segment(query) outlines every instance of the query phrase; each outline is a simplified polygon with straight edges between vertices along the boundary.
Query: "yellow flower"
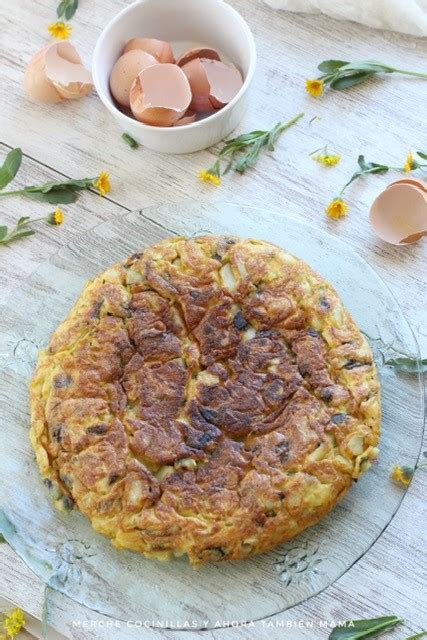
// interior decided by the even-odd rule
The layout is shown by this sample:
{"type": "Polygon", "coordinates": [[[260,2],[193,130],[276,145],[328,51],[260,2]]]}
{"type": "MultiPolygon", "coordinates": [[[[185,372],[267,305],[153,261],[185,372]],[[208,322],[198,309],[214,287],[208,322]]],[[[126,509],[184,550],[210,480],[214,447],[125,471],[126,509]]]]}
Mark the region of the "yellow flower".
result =
{"type": "Polygon", "coordinates": [[[331,201],[328,205],[325,210],[328,217],[336,220],[347,215],[348,208],[347,204],[340,198],[338,197],[331,201]]]}
{"type": "Polygon", "coordinates": [[[395,465],[392,470],[390,474],[390,478],[397,483],[406,486],[410,483],[413,475],[413,469],[407,466],[403,466],[395,465]]]}
{"type": "Polygon", "coordinates": [[[407,173],[409,173],[413,168],[414,161],[412,152],[411,151],[407,153],[406,159],[403,168],[403,170],[407,173]]]}
{"type": "Polygon", "coordinates": [[[64,40],[68,39],[70,36],[72,28],[71,26],[61,21],[49,24],[48,30],[52,37],[57,39],[64,40]]]}
{"type": "Polygon", "coordinates": [[[64,219],[64,215],[63,211],[59,208],[56,208],[55,211],[50,214],[47,218],[48,223],[52,225],[61,225],[64,219]]]}
{"type": "Polygon", "coordinates": [[[319,154],[312,156],[313,160],[314,160],[326,166],[334,166],[338,164],[340,160],[340,155],[336,154],[332,155],[326,154],[319,154]]]}
{"type": "Polygon", "coordinates": [[[198,175],[200,180],[203,182],[209,182],[215,185],[215,186],[219,186],[221,183],[221,181],[219,177],[209,171],[203,170],[201,170],[198,175]]]}
{"type": "Polygon", "coordinates": [[[102,171],[99,175],[97,179],[94,181],[93,186],[99,191],[100,195],[104,196],[111,191],[111,187],[108,172],[102,171]]]}
{"type": "Polygon", "coordinates": [[[15,608],[7,614],[3,621],[3,625],[6,632],[8,638],[12,639],[16,637],[16,636],[25,624],[25,620],[24,615],[21,609],[15,608]]]}
{"type": "Polygon", "coordinates": [[[324,88],[324,84],[323,80],[313,79],[307,79],[305,82],[305,87],[308,94],[314,97],[320,97],[323,93],[324,88]]]}

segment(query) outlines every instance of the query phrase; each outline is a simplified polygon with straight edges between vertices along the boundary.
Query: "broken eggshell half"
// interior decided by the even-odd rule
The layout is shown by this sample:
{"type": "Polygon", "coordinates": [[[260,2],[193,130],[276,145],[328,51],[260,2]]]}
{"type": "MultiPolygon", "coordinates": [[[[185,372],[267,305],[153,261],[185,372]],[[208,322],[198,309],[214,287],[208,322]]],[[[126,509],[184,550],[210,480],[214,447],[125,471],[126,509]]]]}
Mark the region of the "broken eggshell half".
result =
{"type": "Polygon", "coordinates": [[[148,67],[137,76],[130,90],[130,105],[133,114],[138,121],[154,126],[168,127],[173,125],[184,116],[191,103],[191,92],[190,85],[184,72],[176,64],[159,64],[148,67]]]}
{"type": "Polygon", "coordinates": [[[142,50],[156,58],[157,61],[161,63],[174,63],[174,57],[171,45],[167,42],[151,38],[142,38],[136,37],[129,40],[123,51],[123,54],[133,50],[142,50]]]}
{"type": "Polygon", "coordinates": [[[36,53],[27,66],[24,77],[24,87],[29,97],[37,103],[57,103],[64,99],[79,99],[91,91],[93,87],[91,74],[82,64],[81,59],[74,46],[69,42],[61,42],[48,45],[36,53]]]}
{"type": "Polygon", "coordinates": [[[158,64],[157,59],[150,54],[140,49],[133,49],[123,54],[116,62],[113,67],[110,77],[110,89],[113,96],[119,104],[126,107],[130,107],[130,97],[129,95],[132,84],[139,73],[149,66],[158,64]]]}
{"type": "Polygon", "coordinates": [[[209,59],[220,61],[220,57],[217,51],[211,48],[192,48],[183,53],[177,60],[176,64],[181,67],[194,59],[200,58],[209,59]]]}
{"type": "Polygon", "coordinates": [[[416,187],[420,188],[423,191],[427,193],[427,182],[424,181],[420,179],[410,177],[406,178],[403,178],[399,180],[397,180],[391,183],[387,188],[389,188],[393,186],[393,185],[402,184],[409,184],[416,187]]]}
{"type": "Polygon", "coordinates": [[[183,66],[182,69],[187,77],[190,84],[192,94],[191,109],[197,112],[207,112],[221,108],[230,102],[237,94],[240,90],[243,84],[243,80],[240,71],[233,65],[228,65],[222,62],[216,60],[200,58],[195,58],[183,66]]]}
{"type": "Polygon", "coordinates": [[[427,201],[426,194],[418,187],[406,182],[401,182],[389,186],[377,197],[370,209],[370,223],[377,235],[386,242],[396,245],[414,243],[427,234],[427,201]]]}

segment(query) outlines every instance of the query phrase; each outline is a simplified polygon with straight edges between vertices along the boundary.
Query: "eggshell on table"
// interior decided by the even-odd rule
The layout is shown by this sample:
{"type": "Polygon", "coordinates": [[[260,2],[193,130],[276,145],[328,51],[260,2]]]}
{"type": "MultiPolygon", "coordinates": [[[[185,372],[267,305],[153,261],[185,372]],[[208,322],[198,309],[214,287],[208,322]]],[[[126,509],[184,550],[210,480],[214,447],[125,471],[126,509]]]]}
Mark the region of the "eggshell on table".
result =
{"type": "Polygon", "coordinates": [[[159,64],[148,67],[139,74],[132,85],[130,93],[130,104],[132,112],[136,119],[147,124],[155,126],[172,126],[185,115],[191,101],[191,92],[190,85],[184,72],[176,64],[159,64]]]}
{"type": "Polygon", "coordinates": [[[217,51],[213,49],[209,48],[192,48],[183,53],[177,60],[176,63],[179,66],[183,66],[194,59],[198,58],[211,59],[215,60],[220,61],[220,57],[217,51]]]}
{"type": "Polygon", "coordinates": [[[153,56],[161,63],[174,63],[174,57],[171,45],[167,42],[151,38],[139,38],[137,37],[130,40],[126,45],[123,51],[123,53],[133,50],[141,50],[153,56]]]}
{"type": "Polygon", "coordinates": [[[110,77],[110,89],[113,96],[119,104],[126,107],[130,107],[130,100],[129,95],[131,87],[135,79],[141,71],[150,66],[159,64],[157,59],[150,54],[140,49],[136,49],[129,51],[121,56],[114,65],[110,77]]]}
{"type": "Polygon", "coordinates": [[[231,101],[239,91],[243,84],[242,76],[238,70],[234,65],[228,65],[216,60],[199,58],[196,58],[185,64],[182,68],[188,79],[191,87],[192,95],[191,109],[197,112],[208,112],[223,107],[231,101]]]}
{"type": "Polygon", "coordinates": [[[426,192],[427,192],[427,182],[424,181],[420,179],[410,177],[407,178],[403,178],[399,180],[397,180],[391,183],[388,187],[389,188],[394,185],[401,184],[409,184],[413,186],[415,186],[426,192]]]}
{"type": "Polygon", "coordinates": [[[423,191],[413,184],[402,183],[389,185],[375,200],[370,210],[370,223],[374,230],[380,238],[392,244],[411,244],[427,234],[427,199],[423,191]]]}
{"type": "Polygon", "coordinates": [[[91,73],[82,65],[82,61],[74,46],[69,41],[49,44],[34,55],[27,67],[24,76],[24,87],[30,98],[39,103],[57,103],[64,99],[77,99],[83,97],[93,89],[91,73]]]}

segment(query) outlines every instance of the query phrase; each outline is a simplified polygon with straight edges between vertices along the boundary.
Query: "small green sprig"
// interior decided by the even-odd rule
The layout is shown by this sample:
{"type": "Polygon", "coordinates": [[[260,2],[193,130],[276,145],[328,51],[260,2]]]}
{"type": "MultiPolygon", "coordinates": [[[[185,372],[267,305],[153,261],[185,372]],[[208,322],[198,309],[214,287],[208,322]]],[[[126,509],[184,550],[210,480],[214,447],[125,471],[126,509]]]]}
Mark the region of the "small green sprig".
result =
{"type": "Polygon", "coordinates": [[[62,224],[64,217],[63,213],[59,208],[44,217],[38,218],[31,218],[28,216],[21,217],[13,228],[9,230],[6,225],[0,225],[0,245],[6,245],[23,238],[34,235],[35,231],[29,227],[29,225],[40,221],[44,221],[50,225],[55,226],[62,224]]]}
{"type": "MultiPolygon", "coordinates": [[[[415,170],[421,169],[425,169],[427,165],[422,163],[409,152],[402,167],[395,167],[379,163],[366,161],[364,155],[359,155],[357,162],[359,167],[359,168],[345,184],[333,201],[328,205],[327,212],[333,202],[343,203],[347,207],[341,198],[344,192],[354,181],[367,175],[374,174],[384,174],[391,170],[395,171],[408,173],[415,170]]],[[[427,154],[423,152],[417,151],[416,154],[419,158],[427,160],[427,154]]]]}
{"type": "Polygon", "coordinates": [[[396,370],[411,374],[416,373],[427,373],[427,359],[423,359],[419,360],[418,359],[405,356],[406,357],[399,357],[391,359],[385,360],[385,364],[394,367],[396,370]]]}
{"type": "Polygon", "coordinates": [[[329,640],[362,640],[366,638],[374,638],[386,631],[403,622],[403,620],[396,616],[386,616],[377,618],[364,620],[352,620],[347,622],[341,626],[335,627],[329,636],[329,640]]]}
{"type": "Polygon", "coordinates": [[[123,133],[121,137],[132,149],[137,149],[139,146],[138,142],[128,134],[127,133],[123,133]]]}
{"type": "Polygon", "coordinates": [[[397,73],[427,79],[427,73],[401,69],[373,60],[367,60],[352,62],[340,60],[325,60],[318,65],[318,70],[323,73],[316,79],[306,81],[306,89],[309,94],[315,97],[319,97],[324,91],[326,87],[336,90],[344,90],[366,81],[376,74],[381,73],[397,73]]]}
{"type": "Polygon", "coordinates": [[[58,19],[63,18],[63,16],[66,20],[70,20],[74,15],[78,7],[78,0],[61,0],[57,8],[57,15],[58,19]]]}
{"type": "Polygon", "coordinates": [[[258,130],[247,133],[226,141],[224,146],[220,152],[217,161],[209,169],[200,171],[199,176],[202,181],[211,182],[216,185],[220,184],[221,175],[225,175],[232,170],[242,174],[249,168],[255,165],[263,149],[272,152],[274,151],[276,142],[282,133],[300,120],[305,115],[301,113],[285,123],[279,122],[270,131],[258,130]],[[226,164],[225,169],[222,170],[222,164],[225,160],[226,164]]]}
{"type": "Polygon", "coordinates": [[[21,149],[17,148],[9,152],[2,167],[0,167],[0,197],[13,196],[21,195],[33,200],[40,202],[46,202],[52,204],[69,204],[75,202],[79,196],[79,191],[91,189],[96,189],[104,196],[110,189],[107,173],[103,172],[96,178],[70,179],[62,181],[50,181],[38,186],[28,186],[21,189],[9,191],[1,191],[14,179],[18,172],[22,161],[22,153],[21,149]]]}

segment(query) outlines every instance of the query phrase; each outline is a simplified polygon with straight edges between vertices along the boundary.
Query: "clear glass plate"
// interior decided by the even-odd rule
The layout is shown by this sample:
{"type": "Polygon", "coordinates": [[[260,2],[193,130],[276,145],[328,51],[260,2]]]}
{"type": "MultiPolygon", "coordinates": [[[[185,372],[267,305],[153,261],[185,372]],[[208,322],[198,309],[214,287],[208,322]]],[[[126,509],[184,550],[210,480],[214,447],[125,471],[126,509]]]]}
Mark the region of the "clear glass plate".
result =
{"type": "Polygon", "coordinates": [[[116,618],[161,622],[171,628],[190,624],[203,628],[265,618],[301,602],[333,583],[371,547],[396,513],[404,493],[388,479],[393,463],[414,465],[419,455],[423,429],[423,397],[421,376],[397,373],[386,361],[401,354],[419,357],[417,342],[395,299],[370,266],[343,243],[316,229],[278,213],[232,204],[180,203],[136,211],[102,224],[80,236],[49,259],[0,306],[0,341],[1,491],[0,530],[22,558],[46,583],[88,607],[116,618]],[[303,259],[333,284],[372,346],[381,376],[383,413],[380,461],[353,487],[345,499],[319,524],[270,552],[244,561],[206,565],[195,572],[183,558],[163,563],[129,552],[117,552],[107,539],[92,530],[87,520],[75,510],[65,515],[54,510],[50,494],[40,478],[28,437],[29,418],[27,384],[36,360],[38,349],[46,344],[51,333],[71,307],[86,281],[108,266],[171,234],[196,235],[200,233],[229,233],[272,241],[303,259]]]}

